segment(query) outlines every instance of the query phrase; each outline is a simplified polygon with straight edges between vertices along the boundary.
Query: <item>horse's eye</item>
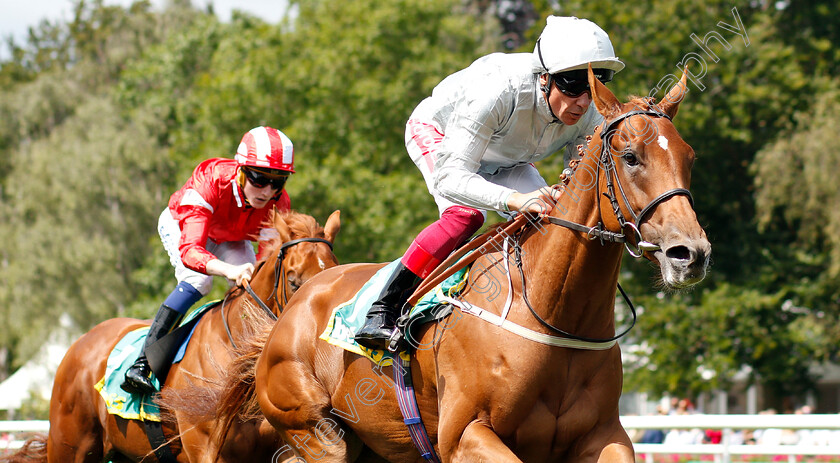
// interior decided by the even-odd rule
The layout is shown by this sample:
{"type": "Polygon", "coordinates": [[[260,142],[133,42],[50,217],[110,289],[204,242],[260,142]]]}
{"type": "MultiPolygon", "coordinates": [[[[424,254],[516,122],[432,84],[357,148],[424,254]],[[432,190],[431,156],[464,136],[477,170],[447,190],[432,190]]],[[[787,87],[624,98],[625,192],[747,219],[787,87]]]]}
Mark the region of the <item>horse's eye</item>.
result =
{"type": "Polygon", "coordinates": [[[622,158],[627,166],[634,167],[632,166],[637,166],[639,163],[637,156],[632,152],[628,152],[623,153],[622,158]]]}
{"type": "Polygon", "coordinates": [[[291,291],[294,292],[298,290],[300,288],[301,284],[299,280],[297,278],[293,277],[289,277],[288,281],[290,286],[291,291]]]}

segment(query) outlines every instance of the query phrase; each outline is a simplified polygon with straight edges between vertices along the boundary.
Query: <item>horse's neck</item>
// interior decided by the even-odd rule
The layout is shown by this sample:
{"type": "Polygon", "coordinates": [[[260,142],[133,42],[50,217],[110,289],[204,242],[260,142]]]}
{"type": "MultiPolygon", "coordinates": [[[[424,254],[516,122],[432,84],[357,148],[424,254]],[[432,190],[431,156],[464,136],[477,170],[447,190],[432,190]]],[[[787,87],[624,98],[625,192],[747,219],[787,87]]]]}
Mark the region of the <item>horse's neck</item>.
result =
{"type": "MultiPolygon", "coordinates": [[[[615,292],[623,246],[613,243],[601,244],[600,239],[589,240],[585,234],[563,227],[541,222],[537,231],[532,232],[532,236],[523,243],[523,257],[528,299],[536,311],[552,325],[588,337],[609,337],[613,335],[613,316],[615,292]]],[[[591,183],[583,179],[589,175],[582,174],[570,182],[552,214],[566,220],[593,227],[603,220],[601,214],[605,216],[612,214],[611,208],[599,211],[598,206],[600,192],[604,191],[604,172],[600,174],[601,188],[594,188],[597,165],[592,158],[582,164],[578,169],[585,169],[593,175],[591,183]]]]}

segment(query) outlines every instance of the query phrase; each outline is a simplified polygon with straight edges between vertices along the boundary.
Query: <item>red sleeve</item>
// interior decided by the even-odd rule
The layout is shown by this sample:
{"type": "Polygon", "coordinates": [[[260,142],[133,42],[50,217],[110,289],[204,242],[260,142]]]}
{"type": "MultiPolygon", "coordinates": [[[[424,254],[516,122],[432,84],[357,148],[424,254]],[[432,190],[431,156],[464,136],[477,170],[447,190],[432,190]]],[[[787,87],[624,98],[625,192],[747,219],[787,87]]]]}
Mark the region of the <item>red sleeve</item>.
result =
{"type": "Polygon", "coordinates": [[[206,273],[206,263],[217,257],[205,249],[209,234],[209,226],[214,210],[219,209],[221,190],[221,185],[218,176],[222,174],[216,169],[212,163],[202,163],[195,170],[191,178],[191,188],[186,189],[177,208],[177,213],[180,218],[181,238],[179,249],[182,262],[187,268],[202,273],[206,273]]]}
{"type": "Polygon", "coordinates": [[[191,210],[183,217],[180,224],[181,232],[181,237],[179,248],[181,259],[184,265],[190,269],[202,273],[206,273],[206,263],[217,257],[205,249],[208,237],[208,225],[210,221],[211,214],[209,210],[199,207],[190,207],[191,210]]]}

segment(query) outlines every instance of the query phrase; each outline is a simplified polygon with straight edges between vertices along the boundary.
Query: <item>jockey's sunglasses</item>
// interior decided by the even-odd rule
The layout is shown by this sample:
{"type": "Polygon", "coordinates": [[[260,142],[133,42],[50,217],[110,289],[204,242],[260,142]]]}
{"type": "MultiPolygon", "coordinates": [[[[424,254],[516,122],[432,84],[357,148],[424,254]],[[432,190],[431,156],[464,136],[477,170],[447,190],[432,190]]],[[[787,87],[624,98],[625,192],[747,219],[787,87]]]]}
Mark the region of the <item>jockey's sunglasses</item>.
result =
{"type": "MultiPolygon", "coordinates": [[[[588,71],[583,69],[556,73],[552,75],[552,80],[560,91],[565,95],[571,97],[577,97],[590,90],[588,79],[588,71]]],[[[600,69],[593,69],[593,73],[597,79],[603,83],[611,81],[615,72],[612,70],[598,68],[600,69]]]]}
{"type": "Polygon", "coordinates": [[[269,184],[273,189],[278,191],[282,189],[288,179],[289,175],[273,176],[269,176],[255,170],[242,168],[243,172],[250,183],[257,188],[263,188],[269,184]]]}

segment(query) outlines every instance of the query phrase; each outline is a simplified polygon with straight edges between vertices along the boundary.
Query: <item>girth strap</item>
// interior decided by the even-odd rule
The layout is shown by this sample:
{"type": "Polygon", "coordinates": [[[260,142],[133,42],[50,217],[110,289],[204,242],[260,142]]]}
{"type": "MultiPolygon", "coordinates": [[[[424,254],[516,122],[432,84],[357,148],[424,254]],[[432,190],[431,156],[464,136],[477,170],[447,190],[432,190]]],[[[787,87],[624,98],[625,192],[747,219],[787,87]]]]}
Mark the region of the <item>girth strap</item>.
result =
{"type": "Polygon", "coordinates": [[[417,404],[412,382],[410,368],[410,360],[404,360],[398,354],[394,359],[393,371],[394,379],[396,385],[395,390],[399,407],[413,443],[420,453],[422,458],[429,462],[436,463],[441,463],[429,438],[419,412],[419,408],[417,404]],[[398,368],[401,364],[402,368],[398,368]]]}
{"type": "Polygon", "coordinates": [[[177,459],[173,453],[163,432],[161,423],[156,421],[149,421],[145,420],[143,421],[147,437],[153,451],[159,462],[164,463],[177,463],[177,459]]]}

